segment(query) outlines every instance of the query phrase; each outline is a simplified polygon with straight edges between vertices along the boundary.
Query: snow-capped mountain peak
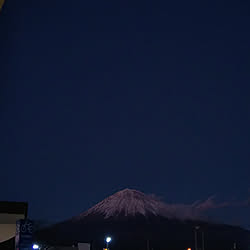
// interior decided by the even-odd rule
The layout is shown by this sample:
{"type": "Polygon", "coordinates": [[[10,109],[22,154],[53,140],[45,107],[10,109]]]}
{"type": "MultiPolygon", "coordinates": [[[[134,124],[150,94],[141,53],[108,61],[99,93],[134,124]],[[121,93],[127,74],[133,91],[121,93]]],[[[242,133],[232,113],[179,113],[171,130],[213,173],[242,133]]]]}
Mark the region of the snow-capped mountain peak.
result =
{"type": "Polygon", "coordinates": [[[134,216],[140,214],[144,216],[151,215],[160,216],[164,216],[164,210],[165,204],[153,197],[145,194],[139,191],[131,189],[125,189],[118,192],[108,197],[91,208],[79,217],[84,217],[88,215],[95,214],[103,215],[105,219],[106,218],[117,216],[120,214],[127,216],[134,216]]]}

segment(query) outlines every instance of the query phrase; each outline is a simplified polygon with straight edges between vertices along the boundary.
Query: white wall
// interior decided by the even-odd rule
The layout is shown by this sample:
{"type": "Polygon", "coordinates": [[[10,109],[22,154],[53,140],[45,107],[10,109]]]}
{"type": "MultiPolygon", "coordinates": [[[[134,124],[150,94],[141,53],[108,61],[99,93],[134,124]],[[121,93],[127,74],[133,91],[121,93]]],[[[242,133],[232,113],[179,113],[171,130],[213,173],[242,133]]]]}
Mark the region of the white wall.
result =
{"type": "Polygon", "coordinates": [[[15,236],[16,230],[16,221],[20,219],[24,219],[24,215],[18,214],[0,214],[0,242],[2,242],[10,239],[15,236]]]}

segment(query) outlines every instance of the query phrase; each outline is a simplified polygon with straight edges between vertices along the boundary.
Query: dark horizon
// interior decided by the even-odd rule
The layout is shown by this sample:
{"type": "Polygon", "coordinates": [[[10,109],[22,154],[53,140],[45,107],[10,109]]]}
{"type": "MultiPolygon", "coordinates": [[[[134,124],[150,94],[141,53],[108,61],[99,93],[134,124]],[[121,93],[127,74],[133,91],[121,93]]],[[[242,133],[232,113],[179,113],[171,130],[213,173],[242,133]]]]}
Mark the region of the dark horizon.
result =
{"type": "MultiPolygon", "coordinates": [[[[91,242],[92,249],[99,249],[103,246],[103,241],[108,234],[112,239],[112,248],[117,249],[128,249],[132,242],[131,249],[145,249],[144,244],[146,240],[150,240],[150,244],[153,249],[187,249],[187,246],[193,248],[197,249],[195,242],[200,243],[200,240],[194,240],[205,236],[203,243],[204,249],[230,249],[237,241],[237,249],[248,249],[250,236],[250,232],[238,227],[220,224],[209,221],[204,221],[194,212],[194,208],[178,207],[166,206],[157,198],[151,195],[146,195],[137,190],[125,189],[109,197],[89,210],[87,212],[63,222],[38,230],[35,237],[38,241],[51,245],[68,245],[72,246],[76,242],[91,242]]],[[[196,206],[195,209],[200,209],[196,206]]]]}
{"type": "MultiPolygon", "coordinates": [[[[250,225],[230,221],[230,219],[225,219],[225,211],[229,210],[229,217],[235,210],[236,212],[235,206],[240,207],[247,210],[249,207],[249,201],[242,201],[235,204],[228,202],[220,202],[214,197],[209,197],[206,199],[201,200],[197,200],[191,203],[185,203],[187,204],[179,203],[167,203],[163,198],[151,193],[147,194],[146,193],[142,193],[144,196],[154,199],[164,203],[168,208],[168,206],[172,207],[175,216],[181,220],[195,220],[193,221],[199,220],[204,222],[229,225],[241,227],[250,231],[250,225]],[[220,215],[224,213],[224,218],[220,215]]],[[[75,217],[77,217],[81,214],[85,213],[90,210],[98,204],[102,202],[108,198],[109,199],[119,193],[127,190],[141,193],[140,189],[138,190],[126,188],[125,189],[119,190],[100,200],[95,204],[85,210],[81,210],[76,214],[68,215],[68,217],[60,218],[52,220],[43,219],[39,218],[35,218],[36,221],[42,225],[50,225],[63,222],[75,217]]]]}

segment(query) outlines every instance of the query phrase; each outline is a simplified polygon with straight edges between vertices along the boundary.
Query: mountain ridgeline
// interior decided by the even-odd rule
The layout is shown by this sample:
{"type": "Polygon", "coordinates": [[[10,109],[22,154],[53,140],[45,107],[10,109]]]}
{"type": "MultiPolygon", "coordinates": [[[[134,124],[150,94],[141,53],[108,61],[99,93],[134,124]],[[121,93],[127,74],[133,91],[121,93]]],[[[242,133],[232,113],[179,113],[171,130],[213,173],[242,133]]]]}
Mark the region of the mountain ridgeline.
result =
{"type": "Polygon", "coordinates": [[[104,246],[104,237],[111,234],[113,240],[109,247],[118,250],[132,249],[133,250],[169,250],[185,249],[190,248],[195,250],[195,244],[198,249],[213,250],[231,250],[236,243],[237,248],[247,250],[250,245],[250,232],[241,228],[228,225],[212,223],[207,221],[194,211],[185,212],[184,210],[178,209],[178,207],[166,204],[153,196],[145,194],[137,190],[125,189],[110,196],[97,204],[85,212],[66,221],[54,225],[37,232],[36,236],[38,241],[51,245],[72,245],[78,242],[92,242],[92,250],[102,249],[104,246]]]}

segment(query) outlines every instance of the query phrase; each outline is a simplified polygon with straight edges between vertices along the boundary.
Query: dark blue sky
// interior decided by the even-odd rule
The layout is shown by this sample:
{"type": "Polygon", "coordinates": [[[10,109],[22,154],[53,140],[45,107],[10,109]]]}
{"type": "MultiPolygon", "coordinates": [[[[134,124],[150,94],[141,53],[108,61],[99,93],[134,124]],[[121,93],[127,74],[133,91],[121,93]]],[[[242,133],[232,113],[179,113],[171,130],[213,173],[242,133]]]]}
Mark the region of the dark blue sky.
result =
{"type": "MultiPolygon", "coordinates": [[[[1,71],[0,128],[1,169],[0,200],[29,200],[31,217],[52,220],[64,219],[85,210],[98,201],[120,189],[130,187],[162,196],[166,202],[190,203],[216,194],[219,200],[244,200],[249,196],[250,178],[250,97],[250,14],[250,5],[248,1],[165,1],[73,1],[57,0],[45,2],[8,0],[0,16],[0,67],[1,71]]],[[[248,208],[237,208],[226,217],[245,225],[249,223],[248,208]]]]}

